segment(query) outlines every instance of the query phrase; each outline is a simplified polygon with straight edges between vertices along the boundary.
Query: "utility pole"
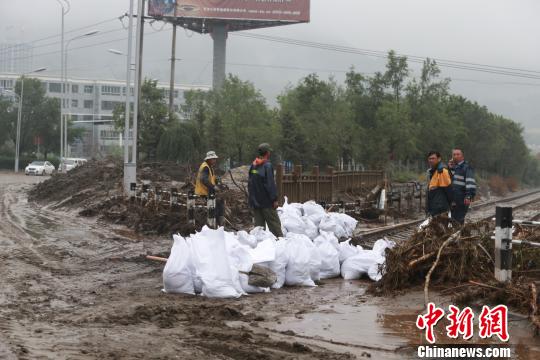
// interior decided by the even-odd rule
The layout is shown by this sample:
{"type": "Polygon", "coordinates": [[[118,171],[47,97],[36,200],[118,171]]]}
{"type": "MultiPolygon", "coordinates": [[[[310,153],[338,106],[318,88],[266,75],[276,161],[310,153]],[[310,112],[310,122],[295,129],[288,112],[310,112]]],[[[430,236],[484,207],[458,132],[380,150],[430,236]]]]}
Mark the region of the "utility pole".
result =
{"type": "Polygon", "coordinates": [[[139,103],[140,103],[142,80],[142,69],[143,47],[144,23],[144,0],[138,0],[138,13],[137,24],[136,47],[136,54],[135,69],[136,75],[134,87],[134,104],[133,129],[132,163],[136,166],[137,158],[138,126],[139,103]]]}
{"type": "Polygon", "coordinates": [[[61,92],[62,96],[61,97],[60,127],[60,166],[64,172],[65,168],[63,161],[64,145],[64,132],[63,128],[64,120],[64,105],[66,100],[64,84],[65,75],[64,52],[64,32],[65,16],[70,10],[70,2],[67,0],[57,0],[57,1],[61,7],[61,51],[60,55],[61,59],[61,81],[62,85],[61,92]]]}
{"type": "Polygon", "coordinates": [[[172,46],[171,63],[170,83],[169,104],[169,121],[172,121],[174,116],[174,93],[175,73],[175,69],[176,57],[175,59],[176,51],[176,36],[177,28],[176,24],[173,24],[172,46]]]}
{"type": "MultiPolygon", "coordinates": [[[[128,28],[128,43],[126,71],[126,95],[124,131],[124,193],[129,194],[131,183],[136,183],[136,164],[130,163],[129,148],[129,137],[131,125],[130,117],[131,105],[131,64],[132,54],[133,32],[133,22],[134,0],[130,0],[128,28]]],[[[135,144],[135,138],[132,138],[132,143],[135,144]]],[[[135,117],[137,113],[134,108],[135,117]]],[[[134,95],[135,93],[135,87],[134,89],[134,95]]]]}

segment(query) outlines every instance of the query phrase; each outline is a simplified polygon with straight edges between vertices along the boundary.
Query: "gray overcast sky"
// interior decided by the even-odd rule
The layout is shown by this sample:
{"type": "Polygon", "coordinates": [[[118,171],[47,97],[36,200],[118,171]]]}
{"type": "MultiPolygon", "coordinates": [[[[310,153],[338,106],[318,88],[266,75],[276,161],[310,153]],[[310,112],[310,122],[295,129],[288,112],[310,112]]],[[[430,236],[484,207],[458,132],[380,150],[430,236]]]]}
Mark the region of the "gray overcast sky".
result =
{"type": "MultiPolygon", "coordinates": [[[[399,53],[519,68],[540,71],[540,45],[538,39],[540,32],[540,0],[312,0],[311,23],[251,31],[255,33],[273,35],[382,51],[395,50],[399,53]]],[[[332,75],[340,82],[345,72],[353,64],[357,71],[369,73],[384,69],[385,61],[380,59],[254,40],[231,35],[228,44],[228,71],[253,82],[262,90],[272,104],[285,86],[317,69],[322,79],[332,75]],[[240,64],[289,66],[308,70],[238,65],[240,64]]],[[[509,117],[523,124],[530,135],[536,134],[540,146],[540,81],[443,68],[443,76],[453,78],[452,90],[489,107],[493,111],[509,117]],[[526,83],[531,85],[518,85],[514,83],[526,83]]],[[[56,0],[0,0],[0,42],[28,42],[60,33],[60,10],[56,0]]],[[[126,50],[126,40],[116,40],[127,36],[118,19],[96,26],[102,33],[94,37],[73,42],[72,48],[115,40],[116,41],[69,52],[69,76],[123,79],[125,74],[123,58],[107,53],[108,48],[126,50]]],[[[208,36],[179,31],[177,57],[184,59],[178,65],[177,82],[191,84],[209,84],[211,80],[211,42],[208,36]]],[[[66,31],[119,16],[128,10],[129,0],[71,0],[72,9],[66,19],[66,31]]],[[[169,74],[167,59],[170,55],[171,26],[165,26],[162,31],[146,36],[144,72],[146,76],[167,81],[169,74]]],[[[47,66],[51,74],[59,72],[59,54],[46,54],[59,50],[58,38],[35,42],[34,67],[47,66]]],[[[147,34],[161,29],[161,23],[155,23],[153,29],[148,25],[147,34]]],[[[414,76],[419,74],[419,65],[411,64],[414,76]]]]}

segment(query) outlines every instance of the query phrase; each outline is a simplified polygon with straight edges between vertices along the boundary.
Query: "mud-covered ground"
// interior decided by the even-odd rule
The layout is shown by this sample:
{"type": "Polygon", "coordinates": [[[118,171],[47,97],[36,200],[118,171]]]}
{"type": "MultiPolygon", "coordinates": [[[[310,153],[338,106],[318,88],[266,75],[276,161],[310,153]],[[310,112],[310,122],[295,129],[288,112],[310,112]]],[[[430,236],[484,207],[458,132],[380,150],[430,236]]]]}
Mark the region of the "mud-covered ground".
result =
{"type": "MultiPolygon", "coordinates": [[[[148,261],[143,257],[147,252],[167,255],[172,242],[167,238],[148,238],[135,235],[133,231],[77,216],[75,212],[61,212],[27,201],[27,190],[43,178],[0,174],[0,359],[308,359],[392,359],[415,358],[415,344],[421,343],[422,333],[415,329],[414,321],[422,309],[422,295],[419,291],[397,298],[374,298],[365,294],[367,283],[346,281],[339,279],[328,281],[316,288],[287,288],[267,294],[247,296],[236,300],[215,300],[198,297],[171,295],[161,293],[161,278],[162,264],[148,261]]],[[[510,324],[511,344],[517,359],[536,359],[540,357],[540,340],[531,336],[528,322],[514,319],[510,324]]]]}

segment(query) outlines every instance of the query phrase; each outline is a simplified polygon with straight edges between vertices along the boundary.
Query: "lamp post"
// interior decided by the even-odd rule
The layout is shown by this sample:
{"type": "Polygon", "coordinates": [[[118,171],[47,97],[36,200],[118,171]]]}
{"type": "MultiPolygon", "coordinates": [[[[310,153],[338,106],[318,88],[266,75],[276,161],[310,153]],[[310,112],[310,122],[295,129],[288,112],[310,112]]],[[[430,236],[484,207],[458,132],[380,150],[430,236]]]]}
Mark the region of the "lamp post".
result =
{"type": "MultiPolygon", "coordinates": [[[[64,80],[65,65],[64,62],[64,44],[65,46],[64,37],[64,32],[65,16],[70,10],[71,6],[69,0],[56,0],[61,7],[61,51],[60,55],[61,59],[61,81],[63,84],[64,80]]],[[[63,162],[63,143],[63,108],[65,100],[65,88],[63,88],[61,92],[61,98],[60,129],[60,166],[64,167],[63,162]]]]}
{"type": "MultiPolygon", "coordinates": [[[[95,35],[100,32],[97,30],[93,30],[86,33],[72,38],[66,42],[65,49],[63,65],[64,63],[64,81],[63,88],[65,93],[68,94],[68,75],[67,77],[68,71],[68,52],[69,46],[72,41],[95,35]]],[[[65,145],[64,150],[63,157],[67,157],[67,153],[68,147],[67,143],[68,125],[68,114],[66,113],[64,117],[65,127],[64,125],[63,142],[65,145]]],[[[68,96],[64,96],[64,101],[66,101],[66,108],[71,110],[71,98],[68,96]]],[[[62,161],[62,166],[64,171],[64,166],[62,161]]]]}
{"type": "Polygon", "coordinates": [[[17,120],[16,137],[16,144],[15,163],[14,167],[15,173],[18,173],[19,167],[20,143],[21,122],[22,120],[22,109],[24,93],[24,76],[28,74],[34,73],[41,72],[46,70],[46,68],[39,68],[29,72],[25,73],[21,75],[21,92],[19,96],[18,116],[17,120]]]}
{"type": "MultiPolygon", "coordinates": [[[[126,68],[126,81],[125,104],[125,110],[124,133],[123,135],[124,139],[124,162],[125,164],[129,163],[129,143],[128,143],[130,128],[131,130],[130,116],[131,108],[130,104],[131,94],[131,73],[135,69],[131,67],[134,65],[131,61],[131,57],[125,54],[121,51],[116,49],[107,49],[108,52],[116,55],[126,57],[127,63],[126,68]]],[[[129,54],[131,51],[129,48],[128,50],[129,54]]],[[[130,189],[126,189],[127,192],[130,189]]]]}

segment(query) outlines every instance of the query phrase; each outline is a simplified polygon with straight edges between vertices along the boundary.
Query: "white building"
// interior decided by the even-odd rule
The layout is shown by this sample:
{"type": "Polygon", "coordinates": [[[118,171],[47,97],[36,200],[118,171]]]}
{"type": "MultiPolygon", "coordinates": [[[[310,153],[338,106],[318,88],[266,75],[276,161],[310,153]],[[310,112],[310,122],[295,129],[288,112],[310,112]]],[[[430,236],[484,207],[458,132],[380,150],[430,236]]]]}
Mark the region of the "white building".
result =
{"type": "MultiPolygon", "coordinates": [[[[63,103],[63,111],[71,116],[73,123],[86,129],[83,138],[70,145],[71,156],[81,157],[104,156],[110,154],[122,144],[122,134],[116,130],[113,124],[113,111],[118,105],[125,106],[126,89],[125,81],[111,80],[98,80],[69,78],[68,82],[67,99],[63,103]]],[[[48,97],[62,98],[62,86],[61,79],[57,77],[41,76],[31,76],[42,81],[48,97]]],[[[175,85],[174,104],[177,113],[184,100],[184,92],[190,90],[210,90],[209,86],[175,85]]],[[[20,75],[8,74],[0,74],[0,89],[12,90],[20,75]]],[[[158,88],[163,89],[165,102],[168,103],[169,95],[169,84],[158,83],[158,88]]],[[[133,87],[131,87],[131,94],[133,94],[133,87]]]]}

